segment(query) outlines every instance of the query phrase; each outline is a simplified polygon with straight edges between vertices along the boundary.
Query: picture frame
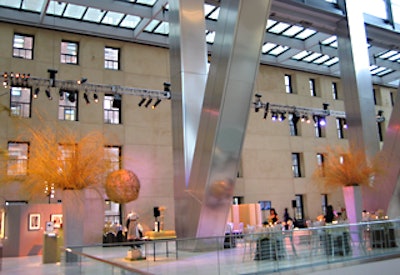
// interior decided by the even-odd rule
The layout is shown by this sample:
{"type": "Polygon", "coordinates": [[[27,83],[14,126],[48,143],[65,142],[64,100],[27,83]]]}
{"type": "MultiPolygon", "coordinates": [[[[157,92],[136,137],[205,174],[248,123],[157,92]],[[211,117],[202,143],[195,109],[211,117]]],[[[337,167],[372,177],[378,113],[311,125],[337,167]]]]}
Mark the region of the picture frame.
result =
{"type": "Polygon", "coordinates": [[[61,228],[61,226],[63,222],[63,215],[61,214],[51,214],[50,217],[50,221],[53,222],[54,228],[56,229],[61,228]]]}
{"type": "Polygon", "coordinates": [[[39,213],[31,213],[30,215],[29,213],[28,226],[28,230],[31,231],[39,230],[40,228],[40,218],[41,218],[39,213]]]}
{"type": "Polygon", "coordinates": [[[6,210],[2,209],[0,211],[0,239],[4,239],[5,237],[5,211],[6,210]]]}

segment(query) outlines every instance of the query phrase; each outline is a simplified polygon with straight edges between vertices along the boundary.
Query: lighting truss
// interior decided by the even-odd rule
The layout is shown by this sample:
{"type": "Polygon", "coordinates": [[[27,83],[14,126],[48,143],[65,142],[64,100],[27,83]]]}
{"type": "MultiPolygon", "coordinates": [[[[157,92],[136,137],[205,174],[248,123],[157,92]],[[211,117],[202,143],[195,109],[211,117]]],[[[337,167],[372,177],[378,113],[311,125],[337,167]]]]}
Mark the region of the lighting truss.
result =
{"type": "Polygon", "coordinates": [[[322,109],[317,108],[313,108],[294,106],[284,105],[267,102],[261,102],[261,95],[257,94],[255,96],[255,100],[253,104],[255,112],[260,112],[258,111],[264,109],[264,120],[267,116],[268,112],[275,115],[290,114],[294,115],[300,118],[303,117],[307,117],[311,118],[315,116],[321,117],[332,116],[339,118],[345,118],[347,114],[343,111],[328,110],[328,104],[324,104],[322,109]]]}
{"type": "Polygon", "coordinates": [[[3,86],[6,87],[10,86],[29,87],[53,87],[65,90],[82,90],[97,93],[103,93],[124,94],[149,98],[162,99],[171,99],[171,93],[169,89],[170,84],[165,82],[163,91],[159,90],[146,89],[142,88],[127,87],[118,85],[96,84],[87,82],[87,79],[81,78],[83,79],[77,81],[71,80],[56,80],[55,75],[57,71],[48,69],[50,76],[49,78],[41,78],[30,76],[30,74],[13,73],[13,72],[8,73],[6,72],[3,73],[3,86]]]}

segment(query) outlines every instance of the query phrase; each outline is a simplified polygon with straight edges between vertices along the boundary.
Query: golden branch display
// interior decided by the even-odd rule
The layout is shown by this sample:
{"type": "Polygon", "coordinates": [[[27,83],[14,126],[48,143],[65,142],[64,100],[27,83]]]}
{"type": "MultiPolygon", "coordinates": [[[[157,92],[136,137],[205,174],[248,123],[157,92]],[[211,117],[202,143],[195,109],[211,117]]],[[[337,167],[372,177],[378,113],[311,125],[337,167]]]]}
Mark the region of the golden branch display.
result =
{"type": "Polygon", "coordinates": [[[382,172],[383,162],[379,155],[375,156],[370,161],[364,152],[359,150],[355,150],[345,149],[341,147],[327,147],[325,151],[323,164],[316,168],[313,175],[313,180],[318,183],[322,183],[327,187],[336,187],[356,185],[373,187],[374,178],[377,174],[382,172]]]}

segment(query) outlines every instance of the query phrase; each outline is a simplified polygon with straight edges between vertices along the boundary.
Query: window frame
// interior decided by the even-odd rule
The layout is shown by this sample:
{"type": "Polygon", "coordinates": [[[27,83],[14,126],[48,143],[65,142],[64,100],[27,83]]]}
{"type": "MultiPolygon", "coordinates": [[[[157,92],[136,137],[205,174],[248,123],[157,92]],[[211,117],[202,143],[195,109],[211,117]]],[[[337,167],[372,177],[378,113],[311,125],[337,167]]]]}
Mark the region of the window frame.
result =
{"type": "MultiPolygon", "coordinates": [[[[121,49],[119,48],[106,46],[104,49],[104,68],[107,69],[112,70],[116,70],[116,71],[120,70],[121,66],[120,62],[121,58],[120,57],[121,53],[121,49]],[[109,59],[108,56],[109,55],[107,52],[108,50],[113,51],[117,51],[116,60],[114,59],[109,59]]],[[[113,58],[114,56],[115,58],[115,54],[111,54],[113,58]]]]}
{"type": "Polygon", "coordinates": [[[284,76],[285,90],[286,94],[293,94],[293,90],[292,77],[290,74],[285,74],[284,76]]]}
{"type": "Polygon", "coordinates": [[[10,116],[14,117],[27,118],[31,118],[32,108],[32,88],[30,87],[23,87],[11,86],[10,91],[10,107],[11,113],[10,111],[10,116]],[[26,98],[26,101],[20,100],[22,101],[13,100],[14,98],[18,96],[12,94],[19,90],[21,95],[20,94],[20,98],[26,98]],[[27,96],[22,95],[26,92],[29,93],[27,96]],[[19,106],[23,107],[21,108],[15,108],[19,106]],[[20,110],[17,113],[16,110],[20,110]],[[24,114],[27,112],[29,114],[24,114]]]}
{"type": "Polygon", "coordinates": [[[7,161],[7,175],[12,176],[24,176],[28,174],[29,157],[30,151],[30,143],[28,142],[12,141],[8,141],[7,147],[7,151],[9,156],[9,158],[7,161]],[[16,158],[12,159],[13,154],[11,153],[10,152],[10,146],[11,144],[18,145],[26,145],[26,154],[21,156],[16,156],[16,158]],[[10,171],[18,171],[16,172],[10,173],[10,171]]]}
{"type": "Polygon", "coordinates": [[[12,53],[12,57],[15,58],[19,58],[29,60],[33,60],[34,58],[34,41],[35,43],[34,35],[25,34],[19,33],[14,33],[13,38],[12,53]],[[21,48],[16,47],[16,36],[19,36],[23,38],[23,44],[21,48]],[[25,41],[28,37],[32,39],[31,43],[31,47],[27,47],[26,44],[29,44],[25,41]]]}
{"type": "MultiPolygon", "coordinates": [[[[119,107],[114,107],[114,102],[115,94],[106,94],[104,95],[103,104],[103,119],[105,124],[109,124],[116,125],[122,124],[122,104],[119,105],[119,107]],[[112,114],[111,116],[109,115],[112,114]]],[[[121,103],[122,103],[122,95],[120,95],[119,94],[121,103]]]]}
{"type": "Polygon", "coordinates": [[[309,85],[310,95],[313,97],[317,97],[316,84],[316,80],[314,78],[310,78],[309,81],[309,85]]]}
{"type": "Polygon", "coordinates": [[[60,96],[58,104],[58,118],[59,120],[70,121],[79,121],[79,112],[78,114],[79,108],[79,91],[77,90],[73,91],[69,90],[64,90],[60,89],[60,96]],[[73,103],[69,98],[69,97],[71,93],[75,93],[75,100],[73,103]],[[69,114],[72,110],[73,112],[69,114]],[[62,98],[61,94],[63,94],[62,98]]]}
{"type": "Polygon", "coordinates": [[[61,41],[60,54],[60,63],[62,64],[79,65],[79,42],[72,41],[68,40],[63,40],[61,41]],[[63,51],[63,43],[69,43],[64,47],[67,49],[68,49],[68,44],[72,44],[76,45],[76,54],[70,53],[69,54],[67,50],[65,53],[63,51]],[[71,61],[67,61],[67,59],[73,60],[71,61]],[[75,60],[72,59],[76,58],[75,59],[75,60]],[[64,61],[63,59],[64,56],[64,61]]]}
{"type": "Polygon", "coordinates": [[[295,152],[291,154],[292,164],[292,169],[293,177],[296,178],[301,178],[303,177],[302,173],[301,164],[301,154],[295,152]]]}

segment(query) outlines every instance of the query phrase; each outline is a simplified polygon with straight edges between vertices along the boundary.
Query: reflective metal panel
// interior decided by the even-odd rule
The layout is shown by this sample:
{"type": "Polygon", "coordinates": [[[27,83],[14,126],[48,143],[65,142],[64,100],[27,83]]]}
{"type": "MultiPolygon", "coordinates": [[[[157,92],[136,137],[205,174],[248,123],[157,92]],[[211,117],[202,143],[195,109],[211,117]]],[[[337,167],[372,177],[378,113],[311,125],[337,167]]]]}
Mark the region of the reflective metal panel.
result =
{"type": "Polygon", "coordinates": [[[255,79],[258,71],[261,46],[271,2],[263,0],[252,1],[250,6],[247,1],[222,1],[216,34],[213,53],[200,122],[198,136],[189,183],[189,191],[196,200],[196,205],[187,205],[192,215],[198,217],[198,224],[197,229],[188,225],[189,236],[217,236],[224,233],[227,217],[231,204],[240,156],[246,128],[255,79]]]}
{"type": "Polygon", "coordinates": [[[170,33],[169,37],[170,41],[170,66],[172,101],[173,151],[174,163],[174,185],[175,207],[175,228],[179,237],[183,237],[187,235],[182,227],[185,223],[196,223],[197,217],[194,217],[184,209],[187,202],[191,203],[191,197],[187,197],[186,191],[190,175],[200,116],[203,100],[207,75],[207,55],[205,35],[204,2],[201,0],[171,0],[169,4],[170,33]]]}
{"type": "MultiPolygon", "coordinates": [[[[347,16],[347,20],[341,21],[338,25],[338,49],[340,61],[341,75],[343,86],[345,110],[348,127],[348,135],[350,148],[364,150],[368,156],[373,157],[379,150],[379,143],[376,122],[375,107],[373,97],[373,92],[371,75],[369,69],[369,61],[368,48],[363,18],[363,14],[358,5],[358,1],[354,0],[346,0],[345,4],[347,16]]],[[[369,201],[375,199],[372,191],[368,188],[363,188],[363,203],[365,208],[369,201]]]]}

